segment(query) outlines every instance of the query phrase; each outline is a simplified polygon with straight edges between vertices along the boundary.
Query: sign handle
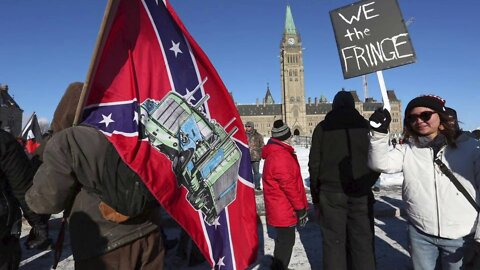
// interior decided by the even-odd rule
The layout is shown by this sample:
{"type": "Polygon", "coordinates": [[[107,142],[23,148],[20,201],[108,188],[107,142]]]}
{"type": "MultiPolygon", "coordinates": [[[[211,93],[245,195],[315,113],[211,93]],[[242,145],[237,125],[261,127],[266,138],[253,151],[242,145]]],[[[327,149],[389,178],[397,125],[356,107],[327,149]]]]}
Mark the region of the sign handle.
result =
{"type": "Polygon", "coordinates": [[[378,79],[381,91],[383,103],[384,103],[384,109],[387,109],[390,113],[391,109],[391,108],[389,100],[385,83],[382,70],[376,72],[378,79]]]}

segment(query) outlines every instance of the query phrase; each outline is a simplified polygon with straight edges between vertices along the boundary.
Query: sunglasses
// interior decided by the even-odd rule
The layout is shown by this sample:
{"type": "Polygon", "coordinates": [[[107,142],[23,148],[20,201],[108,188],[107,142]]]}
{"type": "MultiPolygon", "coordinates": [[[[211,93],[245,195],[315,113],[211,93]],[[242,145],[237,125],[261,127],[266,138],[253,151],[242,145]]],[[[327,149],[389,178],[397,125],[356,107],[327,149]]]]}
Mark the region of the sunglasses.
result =
{"type": "Polygon", "coordinates": [[[426,122],[430,120],[432,115],[438,112],[430,111],[425,111],[419,114],[411,114],[406,117],[406,120],[410,123],[414,123],[418,120],[416,119],[420,119],[424,122],[426,122]]]}
{"type": "Polygon", "coordinates": [[[247,126],[247,125],[244,127],[252,127],[249,125],[247,126]]]}

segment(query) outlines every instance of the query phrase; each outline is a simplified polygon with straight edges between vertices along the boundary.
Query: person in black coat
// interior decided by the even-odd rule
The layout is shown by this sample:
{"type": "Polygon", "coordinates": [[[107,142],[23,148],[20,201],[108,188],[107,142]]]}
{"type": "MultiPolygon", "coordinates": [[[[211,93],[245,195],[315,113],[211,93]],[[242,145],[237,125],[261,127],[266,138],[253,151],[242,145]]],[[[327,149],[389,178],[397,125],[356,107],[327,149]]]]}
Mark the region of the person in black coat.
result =
{"type": "Polygon", "coordinates": [[[21,223],[22,211],[29,224],[33,226],[37,224],[45,224],[46,221],[42,220],[42,216],[32,212],[26,203],[25,198],[25,194],[28,188],[32,185],[33,171],[31,163],[21,146],[11,134],[3,130],[0,130],[0,269],[18,269],[21,253],[19,238],[21,231],[21,223]]]}
{"type": "Polygon", "coordinates": [[[314,130],[309,157],[309,167],[312,201],[315,206],[320,223],[323,237],[323,269],[341,270],[351,269],[354,264],[356,269],[374,270],[375,266],[373,226],[373,204],[374,200],[371,188],[379,175],[367,167],[369,140],[368,136],[369,128],[368,123],[355,108],[354,100],[350,92],[341,91],[336,94],[332,106],[332,110],[326,115],[325,120],[319,123],[314,130]]]}

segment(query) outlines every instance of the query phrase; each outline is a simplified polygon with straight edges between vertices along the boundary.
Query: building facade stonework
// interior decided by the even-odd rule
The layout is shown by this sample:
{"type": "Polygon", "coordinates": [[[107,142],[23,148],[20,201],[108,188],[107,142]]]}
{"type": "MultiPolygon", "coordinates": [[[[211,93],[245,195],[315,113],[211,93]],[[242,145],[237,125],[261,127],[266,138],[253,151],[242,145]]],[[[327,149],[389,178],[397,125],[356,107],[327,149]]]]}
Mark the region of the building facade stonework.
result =
{"type": "MultiPolygon", "coordinates": [[[[305,100],[304,74],[304,70],[302,50],[302,43],[300,35],[296,29],[290,7],[287,5],[284,32],[281,39],[280,52],[281,103],[275,103],[268,84],[265,96],[260,102],[257,98],[256,104],[236,104],[243,123],[250,121],[255,122],[255,128],[261,134],[266,137],[270,137],[270,134],[274,120],[283,119],[292,130],[294,135],[303,136],[311,136],[316,125],[324,119],[326,114],[331,110],[333,104],[324,97],[305,100]]],[[[391,105],[392,122],[390,126],[390,132],[393,137],[400,138],[403,129],[401,109],[401,101],[398,100],[393,90],[388,90],[387,92],[391,105]]],[[[383,103],[377,101],[371,98],[361,101],[355,90],[351,90],[355,103],[356,108],[367,120],[375,109],[382,107],[383,103]]]]}
{"type": "Polygon", "coordinates": [[[0,85],[0,128],[10,132],[13,136],[19,136],[21,132],[22,126],[22,119],[23,111],[8,92],[8,85],[0,85]]]}

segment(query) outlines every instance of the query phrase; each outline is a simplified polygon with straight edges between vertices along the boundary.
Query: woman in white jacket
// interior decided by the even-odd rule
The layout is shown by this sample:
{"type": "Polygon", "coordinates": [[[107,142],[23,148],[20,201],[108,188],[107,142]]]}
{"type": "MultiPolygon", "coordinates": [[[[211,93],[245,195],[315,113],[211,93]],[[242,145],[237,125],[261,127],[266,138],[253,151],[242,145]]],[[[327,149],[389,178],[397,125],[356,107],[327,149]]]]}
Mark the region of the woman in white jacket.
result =
{"type": "Polygon", "coordinates": [[[371,168],[380,172],[390,173],[403,172],[404,179],[402,196],[406,204],[406,211],[408,216],[410,249],[414,269],[419,270],[436,269],[440,267],[444,270],[463,269],[469,264],[473,264],[480,254],[472,255],[480,250],[480,224],[478,220],[478,212],[433,161],[437,157],[449,168],[478,205],[480,201],[480,143],[462,133],[453,125],[445,111],[444,100],[436,96],[421,96],[410,101],[405,110],[404,133],[407,143],[393,149],[388,148],[388,128],[391,118],[387,110],[379,109],[371,116],[370,121],[373,130],[371,136],[371,146],[369,154],[369,164],[371,168]]]}

